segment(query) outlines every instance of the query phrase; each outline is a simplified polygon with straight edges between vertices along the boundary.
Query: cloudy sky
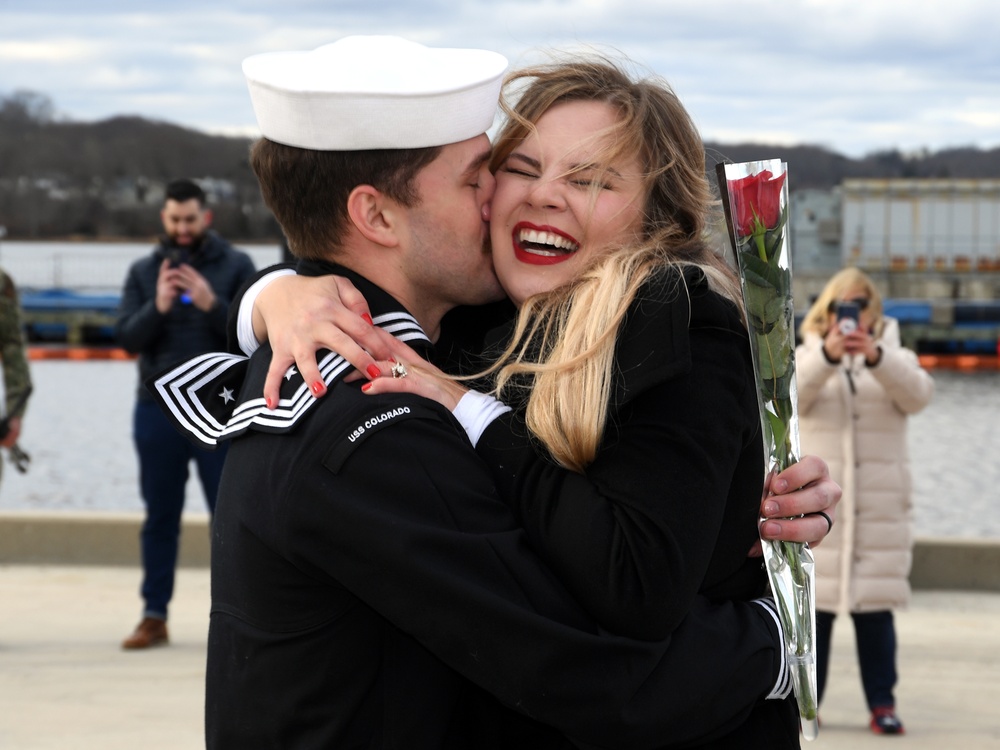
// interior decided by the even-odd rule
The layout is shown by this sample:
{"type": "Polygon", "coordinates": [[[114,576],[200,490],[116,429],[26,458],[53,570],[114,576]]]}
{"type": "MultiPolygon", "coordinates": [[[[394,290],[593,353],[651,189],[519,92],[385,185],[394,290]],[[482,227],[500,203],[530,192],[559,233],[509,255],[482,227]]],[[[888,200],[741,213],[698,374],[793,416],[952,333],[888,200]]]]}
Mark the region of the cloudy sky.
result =
{"type": "Polygon", "coordinates": [[[0,0],[0,96],[24,89],[49,96],[59,116],[87,122],[129,113],[211,132],[256,134],[255,122],[240,67],[242,58],[263,51],[314,48],[348,34],[397,34],[434,46],[483,47],[503,53],[515,64],[533,61],[544,49],[589,46],[618,52],[672,82],[708,141],[820,145],[855,158],[877,150],[1000,146],[1000,46],[993,37],[1000,26],[1000,6],[993,0],[293,0],[233,0],[216,3],[206,0],[0,0]]]}

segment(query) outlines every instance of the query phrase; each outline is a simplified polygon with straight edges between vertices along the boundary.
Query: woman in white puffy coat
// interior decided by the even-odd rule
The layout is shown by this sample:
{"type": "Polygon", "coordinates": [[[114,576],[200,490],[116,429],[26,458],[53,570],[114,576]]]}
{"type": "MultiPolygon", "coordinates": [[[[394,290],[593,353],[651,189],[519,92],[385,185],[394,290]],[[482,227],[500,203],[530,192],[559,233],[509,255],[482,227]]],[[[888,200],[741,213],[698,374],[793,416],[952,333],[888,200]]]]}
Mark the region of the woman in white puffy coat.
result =
{"type": "Polygon", "coordinates": [[[798,402],[802,452],[822,456],[829,464],[832,478],[844,488],[837,525],[814,552],[816,564],[817,629],[817,662],[820,700],[824,691],[834,617],[839,613],[850,612],[854,623],[860,669],[871,717],[870,728],[877,734],[903,734],[903,727],[895,713],[896,641],[892,610],[907,605],[910,593],[908,577],[913,554],[911,483],[906,433],[907,417],[922,410],[932,397],[933,379],[920,367],[916,354],[900,345],[898,322],[884,316],[880,294],[867,274],[850,267],[833,276],[804,319],[800,331],[803,341],[796,351],[798,402]],[[860,308],[856,324],[838,319],[838,310],[845,301],[860,308]]]}

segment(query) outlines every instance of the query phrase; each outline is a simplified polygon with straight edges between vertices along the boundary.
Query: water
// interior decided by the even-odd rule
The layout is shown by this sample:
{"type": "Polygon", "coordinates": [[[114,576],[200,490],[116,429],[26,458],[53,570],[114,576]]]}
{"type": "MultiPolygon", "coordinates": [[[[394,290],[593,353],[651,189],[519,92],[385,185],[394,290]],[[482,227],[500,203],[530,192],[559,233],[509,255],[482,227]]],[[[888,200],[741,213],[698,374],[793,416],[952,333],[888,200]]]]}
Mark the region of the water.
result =
{"type": "Polygon", "coordinates": [[[962,372],[934,370],[935,393],[932,401],[924,411],[910,418],[908,438],[914,485],[914,496],[917,533],[923,535],[1000,539],[1000,462],[997,458],[1000,432],[1000,371],[962,372]]]}
{"type": "MultiPolygon", "coordinates": [[[[28,474],[22,475],[6,462],[0,490],[0,509],[44,509],[122,511],[141,510],[136,459],[131,439],[131,414],[138,377],[135,362],[84,362],[38,361],[30,363],[34,388],[21,443],[33,458],[28,474]]],[[[0,264],[22,289],[69,288],[92,294],[119,293],[130,263],[151,251],[153,242],[98,243],[80,242],[26,242],[0,241],[0,264]]],[[[279,245],[240,245],[261,269],[281,259],[279,245]]],[[[205,498],[196,480],[190,482],[185,511],[206,514],[205,498]]]]}
{"type": "MultiPolygon", "coordinates": [[[[130,361],[76,361],[44,360],[31,362],[35,388],[20,445],[33,456],[29,473],[21,475],[6,463],[0,493],[0,509],[126,511],[141,510],[135,455],[130,436],[132,407],[137,380],[136,365],[130,361]]],[[[911,418],[909,436],[914,475],[916,531],[921,536],[1000,539],[1000,462],[995,458],[997,426],[1000,422],[1000,373],[971,373],[935,371],[936,396],[925,411],[911,418]]],[[[186,512],[205,513],[204,497],[195,479],[189,482],[186,512]]]]}
{"type": "MultiPolygon", "coordinates": [[[[0,509],[141,511],[135,454],[131,440],[131,414],[138,377],[134,361],[71,361],[43,360],[31,362],[35,388],[20,444],[33,456],[29,472],[23,476],[6,463],[0,491],[0,509]]],[[[1000,372],[958,372],[935,370],[936,393],[928,409],[910,418],[909,441],[913,470],[916,531],[921,536],[1000,539],[1000,462],[995,458],[1000,420],[1000,372]]],[[[19,243],[0,243],[0,263],[23,288],[68,285],[74,288],[117,291],[130,262],[149,250],[149,244],[19,243]]],[[[281,255],[278,246],[259,246],[248,249],[259,268],[277,261],[281,255]]],[[[189,481],[186,512],[205,514],[204,497],[196,480],[189,481]]]]}

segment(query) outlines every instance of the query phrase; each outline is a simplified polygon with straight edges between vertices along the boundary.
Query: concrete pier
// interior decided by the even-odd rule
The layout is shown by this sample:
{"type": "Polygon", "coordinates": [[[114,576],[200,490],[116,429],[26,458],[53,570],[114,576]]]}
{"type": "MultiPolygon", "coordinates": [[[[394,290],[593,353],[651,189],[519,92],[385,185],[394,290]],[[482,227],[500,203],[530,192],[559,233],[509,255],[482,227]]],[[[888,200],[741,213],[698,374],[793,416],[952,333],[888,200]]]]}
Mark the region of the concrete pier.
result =
{"type": "MultiPolygon", "coordinates": [[[[135,566],[0,564],[0,748],[11,750],[182,750],[203,747],[205,652],[210,594],[208,568],[198,566],[179,569],[170,621],[171,645],[146,652],[122,652],[118,644],[138,620],[140,570],[135,566]]],[[[995,712],[1000,694],[1000,592],[916,591],[911,608],[896,614],[899,650],[898,710],[908,732],[902,739],[871,735],[854,654],[853,632],[849,621],[836,623],[827,692],[820,713],[822,724],[819,739],[802,747],[835,750],[868,750],[898,744],[913,750],[985,750],[1000,747],[1000,720],[995,712]]]]}
{"type": "MultiPolygon", "coordinates": [[[[138,620],[140,614],[138,547],[141,513],[9,512],[0,513],[0,748],[6,750],[174,750],[203,747],[205,651],[210,596],[208,561],[209,540],[207,516],[189,515],[184,518],[180,566],[170,620],[171,645],[146,652],[121,652],[120,643],[138,620]]],[[[878,737],[869,733],[849,620],[836,622],[827,693],[821,711],[822,728],[818,739],[802,747],[835,750],[865,750],[899,742],[912,750],[983,750],[1000,747],[1000,720],[996,715],[1000,684],[1000,542],[920,538],[915,551],[913,581],[916,590],[910,609],[896,613],[899,649],[898,709],[908,731],[903,739],[878,737]]]]}

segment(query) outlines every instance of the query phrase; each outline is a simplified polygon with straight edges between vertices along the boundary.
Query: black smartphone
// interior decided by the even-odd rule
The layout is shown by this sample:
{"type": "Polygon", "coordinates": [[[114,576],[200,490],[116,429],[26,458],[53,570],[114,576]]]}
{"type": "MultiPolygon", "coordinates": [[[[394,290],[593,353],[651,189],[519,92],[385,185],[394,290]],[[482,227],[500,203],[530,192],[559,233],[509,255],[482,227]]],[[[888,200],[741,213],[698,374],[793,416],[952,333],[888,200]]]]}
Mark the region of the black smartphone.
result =
{"type": "MultiPolygon", "coordinates": [[[[190,260],[190,254],[188,248],[178,247],[171,247],[168,252],[169,263],[170,268],[176,268],[182,264],[187,264],[190,260]]],[[[179,297],[182,304],[186,305],[191,304],[192,300],[189,291],[183,291],[179,297]]]]}
{"type": "Polygon", "coordinates": [[[170,267],[175,268],[184,263],[189,263],[189,251],[185,248],[179,248],[175,247],[170,249],[168,252],[168,256],[170,261],[170,267]]]}
{"type": "Polygon", "coordinates": [[[845,335],[856,330],[859,324],[860,308],[858,304],[854,302],[845,302],[837,304],[836,313],[839,329],[845,335]]]}

